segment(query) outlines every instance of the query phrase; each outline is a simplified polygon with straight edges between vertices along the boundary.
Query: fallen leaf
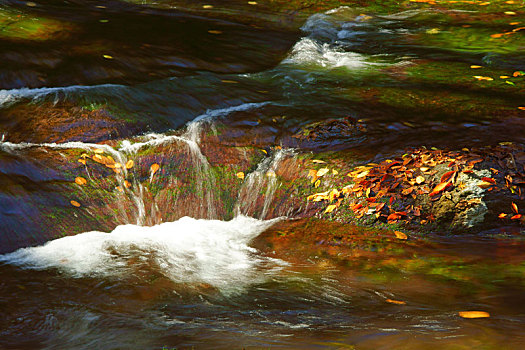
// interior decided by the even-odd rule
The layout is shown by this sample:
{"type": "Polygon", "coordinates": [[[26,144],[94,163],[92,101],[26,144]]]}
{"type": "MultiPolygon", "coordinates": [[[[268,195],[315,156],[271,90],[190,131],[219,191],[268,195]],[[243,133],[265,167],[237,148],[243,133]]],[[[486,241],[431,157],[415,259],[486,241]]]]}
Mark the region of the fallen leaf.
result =
{"type": "Polygon", "coordinates": [[[332,205],[330,205],[326,208],[325,213],[329,213],[333,211],[337,206],[334,204],[332,205]]]}
{"type": "Polygon", "coordinates": [[[473,69],[478,69],[482,68],[482,66],[476,65],[471,65],[470,68],[473,69]]]}
{"type": "Polygon", "coordinates": [[[474,78],[478,79],[476,80],[485,81],[492,81],[493,79],[494,78],[483,76],[474,76],[474,78]]]}
{"type": "Polygon", "coordinates": [[[104,150],[99,148],[92,150],[95,152],[93,153],[100,154],[104,153],[104,150]]]}
{"type": "Polygon", "coordinates": [[[398,231],[394,231],[394,233],[396,237],[397,238],[402,240],[406,240],[408,238],[406,234],[402,232],[398,231]]]}
{"type": "Polygon", "coordinates": [[[445,190],[447,187],[451,186],[450,182],[443,182],[439,184],[429,193],[429,196],[433,196],[438,194],[445,190]]]}
{"type": "Polygon", "coordinates": [[[337,170],[333,169],[332,170],[332,175],[335,175],[333,176],[338,175],[339,172],[337,170]]]}
{"type": "Polygon", "coordinates": [[[518,109],[523,110],[525,111],[525,106],[519,106],[518,109]]]}
{"type": "Polygon", "coordinates": [[[86,160],[84,159],[78,159],[78,163],[79,162],[83,164],[86,165],[86,160]]]}
{"type": "Polygon", "coordinates": [[[245,178],[245,174],[243,172],[240,172],[236,173],[236,175],[239,179],[243,179],[245,178]]]}
{"type": "Polygon", "coordinates": [[[421,183],[425,182],[425,178],[422,176],[417,176],[416,178],[416,182],[417,184],[421,184],[421,183]]]}
{"type": "Polygon", "coordinates": [[[128,160],[125,165],[126,169],[129,169],[133,167],[134,165],[134,161],[132,160],[128,160]]]}
{"type": "Polygon", "coordinates": [[[481,180],[487,182],[491,183],[491,184],[495,185],[496,183],[495,179],[486,177],[482,177],[481,180]]]}
{"type": "Polygon", "coordinates": [[[441,183],[445,182],[449,182],[451,180],[455,173],[455,171],[449,171],[445,173],[444,173],[441,178],[440,181],[441,183]]]}
{"type": "Polygon", "coordinates": [[[405,305],[406,303],[407,302],[401,301],[390,299],[386,299],[385,301],[389,303],[400,305],[405,305]]]}
{"type": "Polygon", "coordinates": [[[129,181],[125,180],[124,183],[124,184],[126,188],[130,188],[131,187],[131,183],[129,181]]]}
{"type": "Polygon", "coordinates": [[[325,175],[325,174],[329,172],[329,169],[327,168],[322,168],[317,171],[317,177],[321,177],[325,175]]]}
{"type": "Polygon", "coordinates": [[[214,7],[211,5],[203,5],[202,7],[205,9],[210,9],[214,7]]]}
{"type": "Polygon", "coordinates": [[[76,177],[75,179],[75,183],[77,183],[79,185],[84,185],[88,182],[87,181],[85,178],[81,177],[76,177]]]}
{"type": "Polygon", "coordinates": [[[490,317],[489,313],[482,311],[461,311],[463,312],[459,312],[459,316],[463,318],[467,318],[471,319],[476,318],[486,318],[490,317]]]}
{"type": "Polygon", "coordinates": [[[76,207],[80,207],[81,205],[80,203],[74,200],[72,200],[70,201],[71,205],[72,205],[76,207]]]}
{"type": "Polygon", "coordinates": [[[512,11],[505,11],[504,14],[509,15],[516,15],[516,13],[512,11]]]}
{"type": "Polygon", "coordinates": [[[513,216],[512,215],[511,220],[517,220],[521,218],[522,216],[521,214],[517,214],[513,216]]]}
{"type": "Polygon", "coordinates": [[[255,1],[248,1],[248,4],[251,5],[257,5],[257,2],[255,1]]]}
{"type": "Polygon", "coordinates": [[[108,59],[113,59],[113,57],[109,55],[103,55],[103,58],[108,59]]]}
{"type": "Polygon", "coordinates": [[[152,174],[152,175],[156,173],[160,168],[160,165],[156,163],[155,163],[151,165],[150,170],[152,174]]]}
{"type": "Polygon", "coordinates": [[[498,216],[498,218],[502,219],[506,217],[508,215],[505,213],[500,213],[498,216]]]}
{"type": "Polygon", "coordinates": [[[208,30],[208,33],[217,35],[222,34],[222,31],[216,30],[208,30]]]}
{"type": "Polygon", "coordinates": [[[327,163],[326,162],[322,160],[315,159],[311,161],[314,163],[321,164],[327,163]]]}
{"type": "Polygon", "coordinates": [[[513,211],[517,214],[518,214],[518,206],[513,202],[512,201],[511,206],[513,211]]]}
{"type": "Polygon", "coordinates": [[[314,187],[317,188],[318,188],[321,182],[322,181],[318,180],[316,182],[315,180],[314,187]]]}

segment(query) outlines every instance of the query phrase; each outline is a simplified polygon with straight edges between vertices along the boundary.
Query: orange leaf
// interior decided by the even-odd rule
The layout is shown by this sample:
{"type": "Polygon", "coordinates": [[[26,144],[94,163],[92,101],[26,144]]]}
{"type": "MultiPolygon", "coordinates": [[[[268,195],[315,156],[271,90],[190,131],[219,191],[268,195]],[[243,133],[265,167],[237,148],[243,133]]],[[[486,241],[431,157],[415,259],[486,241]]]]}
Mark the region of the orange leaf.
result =
{"type": "Polygon", "coordinates": [[[245,174],[242,172],[238,172],[237,174],[236,172],[236,177],[240,178],[238,179],[243,179],[245,178],[245,174]]]}
{"type": "Polygon", "coordinates": [[[406,240],[408,238],[406,234],[402,232],[398,231],[394,231],[394,233],[396,237],[397,238],[402,240],[406,240]]]}
{"type": "Polygon", "coordinates": [[[518,206],[513,202],[512,201],[511,206],[513,211],[517,214],[518,214],[518,206]]]}
{"type": "Polygon", "coordinates": [[[75,179],[75,183],[77,183],[79,185],[83,185],[87,183],[87,180],[85,178],[81,177],[76,177],[75,179]]]}
{"type": "Polygon", "coordinates": [[[486,318],[490,317],[489,313],[482,311],[463,311],[458,313],[460,317],[472,319],[473,318],[486,318]]]}
{"type": "Polygon", "coordinates": [[[389,303],[400,305],[405,305],[406,303],[407,302],[401,301],[390,299],[386,299],[385,301],[389,303]]]}
{"type": "Polygon", "coordinates": [[[517,214],[513,216],[512,215],[511,220],[519,220],[522,216],[521,214],[517,214]]]}
{"type": "Polygon", "coordinates": [[[152,173],[152,175],[156,173],[160,168],[160,165],[156,163],[155,163],[151,165],[150,170],[152,173]]]}
{"type": "Polygon", "coordinates": [[[508,215],[505,213],[500,213],[498,217],[498,218],[502,219],[506,217],[508,215]]]}
{"type": "Polygon", "coordinates": [[[452,185],[448,182],[443,182],[439,184],[431,191],[433,192],[429,193],[429,196],[433,196],[438,194],[445,190],[448,187],[452,185]]]}
{"type": "Polygon", "coordinates": [[[82,205],[78,202],[73,200],[70,201],[71,205],[72,205],[76,207],[80,207],[82,205]]]}

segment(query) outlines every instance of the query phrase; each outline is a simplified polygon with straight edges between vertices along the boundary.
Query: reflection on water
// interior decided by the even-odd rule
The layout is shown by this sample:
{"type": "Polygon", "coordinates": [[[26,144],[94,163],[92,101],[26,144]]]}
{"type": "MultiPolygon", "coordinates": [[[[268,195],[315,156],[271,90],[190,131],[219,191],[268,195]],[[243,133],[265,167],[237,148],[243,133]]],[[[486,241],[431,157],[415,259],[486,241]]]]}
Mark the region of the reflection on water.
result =
{"type": "MultiPolygon", "coordinates": [[[[25,2],[6,0],[0,6],[0,221],[2,225],[0,268],[0,348],[62,348],[135,349],[171,347],[227,349],[243,347],[265,348],[454,349],[515,349],[523,347],[525,259],[521,240],[488,238],[436,239],[396,244],[373,232],[343,244],[306,239],[287,246],[274,237],[299,237],[302,226],[268,228],[275,222],[239,216],[230,221],[183,219],[150,227],[114,225],[124,222],[152,224],[183,216],[228,220],[238,213],[268,220],[273,214],[273,198],[279,187],[274,177],[282,158],[294,155],[276,147],[305,150],[347,150],[363,158],[382,158],[414,145],[460,148],[506,141],[523,143],[523,77],[512,73],[525,69],[521,31],[498,40],[493,35],[517,27],[494,13],[422,8],[381,15],[361,8],[340,7],[324,12],[303,4],[312,14],[277,11],[292,5],[277,1],[240,2],[227,0],[204,3],[181,1],[55,1],[25,2]],[[149,161],[126,171],[112,184],[112,170],[97,178],[99,188],[87,187],[82,193],[106,204],[104,216],[80,210],[71,215],[67,183],[85,168],[68,160],[98,147],[123,165],[138,153],[149,161]],[[490,311],[490,319],[464,321],[456,313],[467,309],[490,311]],[[230,168],[209,171],[213,146],[220,150],[214,156],[236,164],[230,168]],[[85,232],[35,247],[12,251],[23,245],[39,245],[57,235],[85,232]],[[118,209],[104,202],[108,188],[120,201],[118,209]],[[157,176],[148,170],[153,161],[163,163],[157,176]],[[245,154],[227,151],[237,145],[245,154]],[[249,171],[239,174],[241,161],[249,171]],[[150,181],[146,192],[140,182],[150,181]],[[390,298],[407,304],[387,303],[390,298]],[[221,147],[205,144],[212,139],[221,147]]],[[[317,228],[327,234],[338,229],[317,224],[303,224],[312,235],[317,228]]],[[[511,21],[522,23],[524,15],[517,10],[511,21]]]]}

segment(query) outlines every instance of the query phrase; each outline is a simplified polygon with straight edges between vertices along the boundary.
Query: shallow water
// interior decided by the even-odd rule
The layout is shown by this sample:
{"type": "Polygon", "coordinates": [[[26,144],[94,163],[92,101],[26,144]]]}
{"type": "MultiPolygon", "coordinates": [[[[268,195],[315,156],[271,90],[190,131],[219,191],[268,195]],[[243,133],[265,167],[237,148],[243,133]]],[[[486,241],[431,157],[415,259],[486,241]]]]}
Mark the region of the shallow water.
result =
{"type": "MultiPolygon", "coordinates": [[[[305,6],[292,2],[262,1],[252,4],[236,1],[215,1],[209,4],[181,1],[42,1],[33,3],[7,0],[0,4],[0,219],[2,230],[0,237],[0,349],[46,348],[151,349],[157,348],[416,349],[515,349],[523,347],[525,259],[519,230],[504,228],[478,236],[416,239],[408,245],[391,244],[390,239],[357,239],[352,246],[307,239],[283,246],[273,237],[302,232],[285,218],[275,220],[276,169],[296,151],[342,150],[362,160],[381,159],[411,146],[462,148],[510,141],[522,144],[525,127],[523,123],[524,79],[511,74],[525,69],[524,40],[521,30],[498,41],[489,35],[516,28],[508,22],[523,22],[523,13],[512,4],[515,15],[502,15],[500,9],[488,10],[433,8],[413,3],[404,8],[359,7],[305,6]],[[71,211],[69,183],[80,173],[68,160],[99,148],[123,164],[139,155],[151,157],[115,177],[122,190],[109,199],[100,195],[89,208],[104,207],[104,211],[71,211]],[[215,174],[213,157],[249,163],[243,182],[232,184],[215,174]],[[149,164],[166,160],[185,174],[171,177],[148,172],[149,164]],[[490,312],[490,319],[464,320],[457,313],[472,309],[490,312]],[[243,156],[225,151],[231,146],[247,147],[243,156]],[[163,187],[177,188],[189,183],[187,190],[166,194],[163,187]],[[404,305],[389,304],[385,299],[404,300],[404,305]],[[480,81],[473,76],[491,76],[494,81],[480,81]],[[255,146],[264,149],[255,156],[248,149],[255,146]]],[[[100,182],[100,189],[81,192],[86,198],[110,187],[109,176],[85,169],[88,178],[100,182]]],[[[307,232],[337,230],[315,222],[307,232]]]]}

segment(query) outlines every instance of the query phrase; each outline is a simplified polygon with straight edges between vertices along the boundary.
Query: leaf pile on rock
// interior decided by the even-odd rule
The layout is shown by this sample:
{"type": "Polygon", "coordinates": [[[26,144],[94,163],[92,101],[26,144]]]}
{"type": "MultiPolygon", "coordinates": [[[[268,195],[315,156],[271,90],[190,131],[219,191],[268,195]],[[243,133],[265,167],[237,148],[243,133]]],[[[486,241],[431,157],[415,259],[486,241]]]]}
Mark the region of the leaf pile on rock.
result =
{"type": "MultiPolygon", "coordinates": [[[[323,192],[314,193],[306,198],[311,202],[329,202],[323,213],[337,213],[336,209],[342,205],[353,213],[356,218],[369,218],[386,223],[398,223],[423,225],[436,221],[434,207],[445,199],[454,201],[454,210],[460,211],[483,205],[482,200],[488,193],[502,192],[508,200],[509,213],[501,213],[498,218],[520,222],[522,217],[514,201],[524,200],[521,186],[525,186],[525,154],[524,147],[510,143],[502,143],[498,145],[477,149],[463,149],[459,151],[452,151],[422,148],[412,149],[400,157],[385,160],[377,164],[371,163],[355,167],[346,175],[351,183],[341,188],[333,188],[323,192]],[[452,191],[458,195],[452,199],[452,191]]],[[[310,169],[308,175],[316,188],[320,170],[326,174],[327,165],[323,163],[323,169],[317,170],[310,169]]]]}

